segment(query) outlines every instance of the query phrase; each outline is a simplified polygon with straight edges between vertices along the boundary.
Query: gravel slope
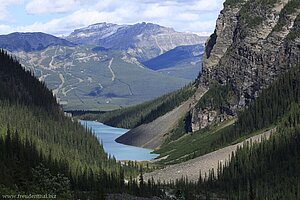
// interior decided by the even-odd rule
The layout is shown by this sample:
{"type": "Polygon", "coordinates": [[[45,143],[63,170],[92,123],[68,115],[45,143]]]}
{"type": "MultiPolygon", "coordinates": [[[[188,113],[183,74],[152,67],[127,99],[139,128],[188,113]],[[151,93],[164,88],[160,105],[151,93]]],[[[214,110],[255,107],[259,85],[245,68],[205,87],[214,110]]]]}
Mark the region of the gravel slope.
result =
{"type": "Polygon", "coordinates": [[[183,102],[180,106],[151,122],[147,124],[144,124],[133,129],[124,134],[115,140],[119,143],[135,146],[151,149],[156,149],[161,145],[164,140],[164,135],[169,132],[175,127],[178,122],[189,110],[191,106],[196,102],[208,91],[204,88],[199,88],[197,92],[196,91],[196,96],[191,97],[187,101],[183,102]]]}
{"type": "Polygon", "coordinates": [[[206,172],[208,174],[212,168],[217,169],[218,163],[219,162],[225,163],[225,160],[228,160],[231,154],[236,151],[238,146],[242,146],[245,141],[250,142],[250,141],[255,142],[260,142],[262,138],[269,138],[271,134],[272,134],[276,131],[275,127],[274,129],[270,130],[258,135],[254,136],[240,143],[223,148],[205,155],[196,158],[182,163],[169,166],[163,169],[154,171],[150,173],[145,174],[144,177],[145,180],[150,179],[153,177],[155,181],[159,180],[163,181],[167,181],[179,179],[187,176],[190,181],[198,181],[200,169],[203,177],[206,172]]]}

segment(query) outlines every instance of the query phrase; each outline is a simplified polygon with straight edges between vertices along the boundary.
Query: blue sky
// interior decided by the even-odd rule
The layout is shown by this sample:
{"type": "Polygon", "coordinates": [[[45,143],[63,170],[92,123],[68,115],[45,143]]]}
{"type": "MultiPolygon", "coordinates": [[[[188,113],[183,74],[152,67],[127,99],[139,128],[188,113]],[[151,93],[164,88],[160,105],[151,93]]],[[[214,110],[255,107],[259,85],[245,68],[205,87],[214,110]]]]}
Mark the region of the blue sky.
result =
{"type": "Polygon", "coordinates": [[[141,22],[150,22],[173,28],[178,31],[187,32],[193,32],[205,35],[210,34],[214,29],[216,20],[221,9],[222,9],[224,0],[0,0],[0,34],[6,34],[12,32],[34,32],[39,31],[57,35],[67,35],[75,29],[87,26],[94,23],[107,22],[121,24],[131,24],[141,22]]]}

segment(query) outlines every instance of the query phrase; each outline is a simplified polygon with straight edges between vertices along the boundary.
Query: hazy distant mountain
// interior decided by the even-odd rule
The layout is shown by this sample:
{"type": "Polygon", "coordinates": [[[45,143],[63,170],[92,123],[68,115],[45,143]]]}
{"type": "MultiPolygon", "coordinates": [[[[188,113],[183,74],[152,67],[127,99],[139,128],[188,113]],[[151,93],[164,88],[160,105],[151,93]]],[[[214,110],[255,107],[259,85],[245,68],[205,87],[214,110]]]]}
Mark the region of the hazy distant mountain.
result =
{"type": "Polygon", "coordinates": [[[179,46],[159,56],[149,60],[143,63],[145,66],[153,70],[159,70],[173,67],[180,62],[191,59],[191,58],[195,58],[195,57],[199,59],[202,55],[203,54],[204,46],[202,45],[188,45],[186,46],[179,46]]]}
{"type": "Polygon", "coordinates": [[[109,49],[120,50],[126,50],[131,55],[137,58],[138,60],[143,61],[153,58],[161,54],[178,46],[186,45],[203,44],[207,37],[201,37],[195,34],[177,32],[173,29],[150,23],[143,23],[145,22],[132,25],[120,25],[108,23],[100,23],[88,26],[88,27],[76,30],[66,37],[67,40],[79,44],[92,44],[101,46],[109,49]]]}
{"type": "Polygon", "coordinates": [[[195,79],[201,70],[202,66],[202,56],[204,52],[204,45],[187,45],[185,46],[179,46],[158,56],[143,63],[147,68],[163,73],[167,75],[182,78],[188,79],[192,81],[195,79]]]}
{"type": "Polygon", "coordinates": [[[55,36],[39,32],[27,33],[22,33],[16,32],[6,35],[0,35],[0,48],[6,49],[10,51],[24,51],[28,52],[38,50],[42,50],[50,46],[60,45],[63,46],[74,46],[74,44],[73,43],[61,38],[55,37],[55,36]]]}
{"type": "Polygon", "coordinates": [[[124,52],[120,51],[108,50],[96,47],[92,45],[77,45],[76,47],[56,46],[52,46],[40,51],[24,52],[13,52],[24,66],[34,72],[35,76],[39,78],[39,80],[44,81],[58,98],[60,104],[67,110],[110,110],[146,101],[180,88],[189,82],[189,80],[170,76],[148,69],[124,52]]]}

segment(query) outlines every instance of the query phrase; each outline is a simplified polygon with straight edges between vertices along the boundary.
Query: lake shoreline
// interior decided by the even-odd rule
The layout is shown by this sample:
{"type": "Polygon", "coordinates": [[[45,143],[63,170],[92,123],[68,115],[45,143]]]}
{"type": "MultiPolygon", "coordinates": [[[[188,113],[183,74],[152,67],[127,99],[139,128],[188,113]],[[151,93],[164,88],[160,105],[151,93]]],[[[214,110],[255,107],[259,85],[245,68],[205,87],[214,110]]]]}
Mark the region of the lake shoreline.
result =
{"type": "Polygon", "coordinates": [[[124,134],[129,131],[128,129],[118,128],[109,126],[102,123],[101,122],[85,120],[80,120],[80,123],[84,126],[88,128],[91,128],[93,132],[97,138],[103,145],[104,149],[109,155],[113,156],[119,161],[125,162],[130,160],[133,161],[152,161],[160,155],[153,153],[153,149],[148,149],[122,144],[115,141],[118,137],[124,134]]]}

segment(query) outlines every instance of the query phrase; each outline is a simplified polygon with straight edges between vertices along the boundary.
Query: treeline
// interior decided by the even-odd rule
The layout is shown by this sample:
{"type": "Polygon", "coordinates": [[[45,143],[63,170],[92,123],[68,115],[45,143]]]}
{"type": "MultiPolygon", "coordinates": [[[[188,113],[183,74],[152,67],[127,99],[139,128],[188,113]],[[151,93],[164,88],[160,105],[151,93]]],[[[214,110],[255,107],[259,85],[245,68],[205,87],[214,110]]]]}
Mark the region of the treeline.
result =
{"type": "Polygon", "coordinates": [[[224,7],[231,6],[235,6],[241,4],[239,3],[243,3],[246,1],[244,0],[227,0],[223,3],[224,7]]]}
{"type": "Polygon", "coordinates": [[[142,124],[148,123],[163,115],[168,112],[177,107],[183,102],[185,101],[195,93],[194,85],[190,84],[181,89],[171,93],[150,101],[144,103],[139,105],[121,109],[112,111],[97,115],[87,114],[79,117],[86,120],[96,120],[108,125],[116,127],[120,127],[129,129],[134,128],[142,124]]]}

